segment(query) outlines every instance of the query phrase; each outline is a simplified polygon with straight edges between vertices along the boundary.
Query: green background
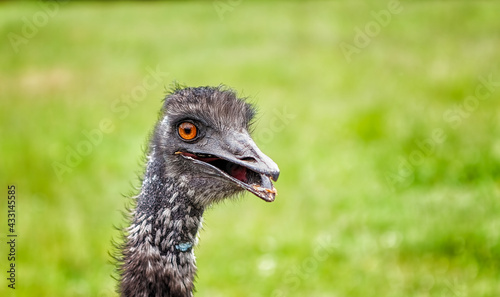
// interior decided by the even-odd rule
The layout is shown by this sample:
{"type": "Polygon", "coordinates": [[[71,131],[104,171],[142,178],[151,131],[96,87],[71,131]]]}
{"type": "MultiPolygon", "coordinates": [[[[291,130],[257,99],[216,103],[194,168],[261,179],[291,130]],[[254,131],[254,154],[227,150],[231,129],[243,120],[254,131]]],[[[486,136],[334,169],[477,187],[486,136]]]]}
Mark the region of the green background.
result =
{"type": "Polygon", "coordinates": [[[254,136],[261,149],[281,166],[277,200],[270,205],[251,195],[217,205],[206,212],[200,243],[195,250],[199,267],[196,296],[500,296],[500,66],[499,1],[402,1],[397,7],[389,1],[289,2],[208,1],[204,2],[82,3],[45,4],[41,2],[0,4],[0,180],[4,189],[1,195],[0,296],[115,296],[114,288],[111,239],[119,239],[120,232],[113,228],[126,226],[121,212],[139,185],[143,151],[169,85],[175,81],[191,86],[226,84],[257,104],[260,112],[254,136]],[[7,289],[7,184],[17,185],[17,290],[7,289]]]}

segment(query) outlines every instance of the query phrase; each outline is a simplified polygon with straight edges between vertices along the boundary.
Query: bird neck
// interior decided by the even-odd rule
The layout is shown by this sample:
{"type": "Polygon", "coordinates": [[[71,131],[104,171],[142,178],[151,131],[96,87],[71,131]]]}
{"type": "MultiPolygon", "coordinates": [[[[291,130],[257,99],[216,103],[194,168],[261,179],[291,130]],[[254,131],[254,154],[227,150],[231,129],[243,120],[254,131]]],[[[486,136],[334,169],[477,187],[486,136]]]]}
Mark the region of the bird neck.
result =
{"type": "Polygon", "coordinates": [[[121,270],[121,279],[120,290],[123,296],[191,296],[194,287],[193,282],[196,272],[195,259],[193,249],[197,240],[197,234],[201,224],[204,209],[191,203],[190,191],[187,184],[181,178],[174,179],[161,170],[164,166],[156,167],[152,164],[148,164],[142,188],[137,200],[137,206],[133,215],[133,223],[128,229],[121,270]]]}

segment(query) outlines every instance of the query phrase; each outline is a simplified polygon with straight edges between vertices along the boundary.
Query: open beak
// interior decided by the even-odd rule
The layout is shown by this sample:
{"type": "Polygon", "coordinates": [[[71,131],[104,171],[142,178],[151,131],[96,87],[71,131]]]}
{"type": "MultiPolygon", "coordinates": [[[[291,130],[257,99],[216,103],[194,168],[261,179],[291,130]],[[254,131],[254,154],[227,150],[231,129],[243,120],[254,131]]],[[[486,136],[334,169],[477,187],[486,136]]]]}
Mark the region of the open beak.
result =
{"type": "Polygon", "coordinates": [[[237,132],[223,142],[210,143],[205,151],[178,151],[175,153],[195,163],[212,168],[221,176],[233,182],[242,188],[254,194],[265,201],[270,202],[274,201],[277,191],[272,182],[278,179],[280,172],[276,163],[266,155],[262,153],[248,133],[237,132]]]}

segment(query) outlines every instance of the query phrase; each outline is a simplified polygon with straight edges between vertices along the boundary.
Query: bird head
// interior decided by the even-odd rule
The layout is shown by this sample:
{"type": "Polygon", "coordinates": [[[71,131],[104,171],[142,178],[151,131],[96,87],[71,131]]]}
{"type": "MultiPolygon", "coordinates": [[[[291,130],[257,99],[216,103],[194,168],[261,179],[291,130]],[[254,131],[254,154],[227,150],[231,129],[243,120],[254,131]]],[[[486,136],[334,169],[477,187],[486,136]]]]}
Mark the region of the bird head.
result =
{"type": "Polygon", "coordinates": [[[245,190],[268,202],[274,201],[277,192],[273,184],[278,178],[280,172],[277,164],[260,150],[251,137],[249,131],[256,110],[243,99],[237,97],[233,91],[219,87],[198,87],[196,88],[179,88],[173,91],[165,100],[160,120],[156,128],[154,135],[155,150],[164,158],[168,167],[167,172],[182,179],[192,191],[197,191],[203,197],[201,202],[204,206],[245,190]]]}

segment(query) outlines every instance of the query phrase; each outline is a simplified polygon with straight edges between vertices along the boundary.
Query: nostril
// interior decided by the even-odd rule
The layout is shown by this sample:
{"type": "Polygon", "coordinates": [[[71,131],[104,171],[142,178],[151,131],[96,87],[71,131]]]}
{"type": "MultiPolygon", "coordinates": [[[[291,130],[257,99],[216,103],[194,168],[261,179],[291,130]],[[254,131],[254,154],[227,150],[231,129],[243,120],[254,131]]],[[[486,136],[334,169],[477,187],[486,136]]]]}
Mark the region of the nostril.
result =
{"type": "Polygon", "coordinates": [[[256,159],[253,157],[243,157],[241,158],[240,159],[240,160],[250,162],[256,162],[256,159]]]}

